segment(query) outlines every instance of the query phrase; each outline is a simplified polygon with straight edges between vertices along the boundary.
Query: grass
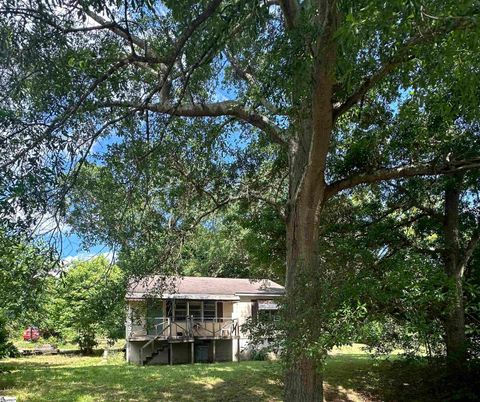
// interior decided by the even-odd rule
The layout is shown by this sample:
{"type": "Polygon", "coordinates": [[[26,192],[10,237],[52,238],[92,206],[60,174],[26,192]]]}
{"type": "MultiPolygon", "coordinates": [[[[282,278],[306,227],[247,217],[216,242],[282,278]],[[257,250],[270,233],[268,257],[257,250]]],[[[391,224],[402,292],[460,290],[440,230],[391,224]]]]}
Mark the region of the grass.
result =
{"type": "Polygon", "coordinates": [[[6,360],[3,364],[3,369],[9,370],[0,375],[0,395],[16,396],[19,401],[75,401],[79,402],[102,401],[260,401],[280,401],[282,392],[280,377],[279,365],[274,363],[256,362],[204,364],[169,366],[152,366],[140,367],[124,363],[121,355],[117,354],[105,361],[100,357],[38,356],[6,360]]]}
{"type": "MultiPolygon", "coordinates": [[[[478,362],[472,362],[468,370],[462,373],[447,374],[443,363],[429,364],[423,357],[416,360],[404,360],[395,355],[382,359],[373,359],[366,353],[352,354],[342,353],[328,359],[324,379],[332,393],[341,401],[429,402],[438,401],[479,401],[480,389],[480,367],[478,362]]],[[[334,396],[330,400],[335,400],[334,396]]]]}
{"type": "MultiPolygon", "coordinates": [[[[89,357],[58,355],[52,356],[36,356],[0,361],[0,395],[16,396],[19,401],[74,401],[79,402],[102,401],[221,401],[243,402],[282,401],[282,371],[279,363],[254,361],[250,362],[141,367],[125,363],[121,354],[117,353],[105,360],[100,357],[89,357]]],[[[396,358],[392,359],[375,360],[355,346],[340,350],[327,360],[325,375],[327,401],[373,402],[386,401],[432,401],[477,400],[473,389],[460,392],[454,383],[445,388],[438,387],[438,381],[442,378],[440,372],[435,372],[422,361],[407,363],[396,358]]],[[[470,378],[478,382],[476,375],[470,378]]]]}

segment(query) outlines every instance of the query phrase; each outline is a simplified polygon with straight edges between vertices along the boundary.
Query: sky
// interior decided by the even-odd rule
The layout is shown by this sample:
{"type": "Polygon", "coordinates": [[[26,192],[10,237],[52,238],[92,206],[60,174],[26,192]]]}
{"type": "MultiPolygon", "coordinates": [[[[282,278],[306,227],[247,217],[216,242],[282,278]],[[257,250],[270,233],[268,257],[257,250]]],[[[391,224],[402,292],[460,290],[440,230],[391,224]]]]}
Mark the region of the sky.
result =
{"type": "Polygon", "coordinates": [[[105,245],[97,245],[84,249],[81,244],[81,238],[75,234],[72,233],[68,234],[62,234],[63,239],[62,243],[61,257],[63,261],[69,262],[75,259],[88,259],[100,255],[104,255],[108,257],[113,256],[111,249],[105,245]]]}

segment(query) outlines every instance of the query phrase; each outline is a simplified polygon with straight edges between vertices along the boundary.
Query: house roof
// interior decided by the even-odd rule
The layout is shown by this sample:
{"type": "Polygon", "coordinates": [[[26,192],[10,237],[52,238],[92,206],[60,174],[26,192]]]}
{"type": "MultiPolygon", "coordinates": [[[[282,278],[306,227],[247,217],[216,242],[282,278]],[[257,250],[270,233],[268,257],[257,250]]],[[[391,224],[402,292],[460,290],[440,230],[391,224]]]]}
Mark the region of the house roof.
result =
{"type": "Polygon", "coordinates": [[[272,281],[264,279],[260,280],[255,280],[236,278],[187,277],[171,277],[167,278],[159,276],[152,276],[139,280],[130,282],[126,297],[128,300],[142,299],[146,297],[153,297],[185,299],[237,300],[242,296],[250,296],[254,297],[261,296],[280,296],[284,294],[284,287],[272,281]]]}

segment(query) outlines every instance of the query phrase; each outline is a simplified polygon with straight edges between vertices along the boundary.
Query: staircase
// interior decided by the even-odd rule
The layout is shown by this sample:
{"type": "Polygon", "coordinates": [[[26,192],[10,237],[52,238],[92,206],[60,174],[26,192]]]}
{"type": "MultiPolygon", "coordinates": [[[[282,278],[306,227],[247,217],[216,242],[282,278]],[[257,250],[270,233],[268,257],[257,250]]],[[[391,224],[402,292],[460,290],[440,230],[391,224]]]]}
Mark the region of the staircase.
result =
{"type": "Polygon", "coordinates": [[[153,352],[145,357],[142,363],[142,365],[146,365],[150,363],[159,353],[163,351],[166,346],[167,345],[161,345],[157,346],[159,347],[153,348],[153,352]]]}
{"type": "Polygon", "coordinates": [[[140,350],[140,357],[141,365],[143,365],[147,364],[156,356],[157,356],[164,347],[164,345],[159,345],[155,348],[155,341],[160,337],[155,337],[147,342],[140,350]]]}

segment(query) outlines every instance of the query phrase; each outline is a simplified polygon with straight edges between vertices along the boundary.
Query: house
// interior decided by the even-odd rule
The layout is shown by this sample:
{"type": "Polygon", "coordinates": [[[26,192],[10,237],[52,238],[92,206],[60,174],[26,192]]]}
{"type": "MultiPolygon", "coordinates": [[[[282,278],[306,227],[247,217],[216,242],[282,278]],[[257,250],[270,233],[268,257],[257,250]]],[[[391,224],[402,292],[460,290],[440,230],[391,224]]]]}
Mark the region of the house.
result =
{"type": "Polygon", "coordinates": [[[130,283],[126,297],[128,307],[126,325],[126,357],[128,362],[140,364],[167,364],[224,361],[235,361],[248,358],[249,352],[249,343],[248,334],[241,329],[247,318],[262,310],[271,314],[277,309],[276,300],[284,294],[284,287],[269,280],[261,280],[253,281],[248,279],[196,277],[166,278],[153,276],[142,280],[130,283]]]}

